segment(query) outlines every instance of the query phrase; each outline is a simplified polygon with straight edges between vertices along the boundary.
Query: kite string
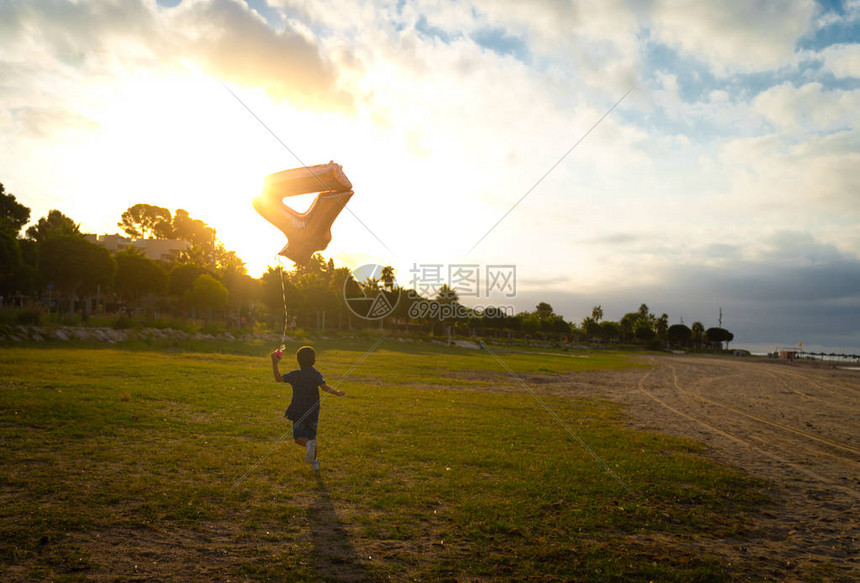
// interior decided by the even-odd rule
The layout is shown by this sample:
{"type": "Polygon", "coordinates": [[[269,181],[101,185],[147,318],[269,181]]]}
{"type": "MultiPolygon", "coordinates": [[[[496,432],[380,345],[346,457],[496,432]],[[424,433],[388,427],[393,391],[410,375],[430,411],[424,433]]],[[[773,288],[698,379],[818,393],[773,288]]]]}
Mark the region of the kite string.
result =
{"type": "Polygon", "coordinates": [[[474,335],[472,336],[484,350],[488,353],[536,400],[539,405],[545,409],[564,430],[577,441],[582,448],[596,461],[601,465],[608,474],[620,484],[627,493],[632,493],[631,489],[621,478],[568,424],[528,386],[522,378],[514,371],[481,339],[474,335]]]}

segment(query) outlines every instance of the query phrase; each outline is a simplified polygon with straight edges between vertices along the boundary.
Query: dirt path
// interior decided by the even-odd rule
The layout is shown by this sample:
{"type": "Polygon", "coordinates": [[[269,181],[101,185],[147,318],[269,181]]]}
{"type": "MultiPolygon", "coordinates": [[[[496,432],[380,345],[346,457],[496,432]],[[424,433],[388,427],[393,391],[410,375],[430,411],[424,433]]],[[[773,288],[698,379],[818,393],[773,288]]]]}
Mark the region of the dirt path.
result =
{"type": "Polygon", "coordinates": [[[656,366],[646,371],[619,373],[592,373],[571,379],[575,388],[595,396],[617,400],[629,405],[635,424],[666,433],[694,438],[712,447],[713,455],[770,482],[778,506],[757,518],[748,541],[722,541],[716,549],[709,540],[708,550],[719,553],[754,579],[767,577],[778,580],[860,580],[858,513],[860,506],[860,372],[736,359],[693,357],[652,357],[647,360],[656,366]]]}

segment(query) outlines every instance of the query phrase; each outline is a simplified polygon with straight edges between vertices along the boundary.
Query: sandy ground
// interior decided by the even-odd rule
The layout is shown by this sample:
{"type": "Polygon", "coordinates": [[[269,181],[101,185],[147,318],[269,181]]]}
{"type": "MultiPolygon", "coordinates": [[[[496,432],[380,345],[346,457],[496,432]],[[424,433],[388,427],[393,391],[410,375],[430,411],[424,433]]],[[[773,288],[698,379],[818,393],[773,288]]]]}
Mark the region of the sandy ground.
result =
{"type": "Polygon", "coordinates": [[[570,388],[588,395],[620,401],[629,405],[628,411],[635,426],[692,438],[708,445],[717,461],[733,464],[769,482],[776,504],[756,517],[749,536],[743,540],[707,541],[707,550],[719,554],[751,580],[816,580],[860,581],[860,553],[858,523],[860,503],[860,372],[810,365],[734,358],[680,357],[647,357],[653,368],[636,371],[576,374],[569,378],[570,388]]]}

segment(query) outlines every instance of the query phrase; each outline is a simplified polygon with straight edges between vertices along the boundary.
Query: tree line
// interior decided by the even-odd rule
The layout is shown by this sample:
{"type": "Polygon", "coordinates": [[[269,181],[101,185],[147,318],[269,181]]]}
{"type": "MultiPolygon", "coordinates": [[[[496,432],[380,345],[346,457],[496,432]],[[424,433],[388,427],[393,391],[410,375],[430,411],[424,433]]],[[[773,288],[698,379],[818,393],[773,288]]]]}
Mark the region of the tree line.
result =
{"type": "Polygon", "coordinates": [[[250,289],[253,285],[240,258],[218,240],[216,231],[183,209],[178,209],[173,213],[163,207],[142,204],[134,205],[122,214],[118,226],[131,238],[182,239],[190,244],[170,261],[147,259],[141,249],[129,246],[113,255],[102,245],[89,241],[74,220],[58,210],[53,210],[22,232],[30,218],[31,210],[20,202],[0,184],[0,294],[6,303],[16,304],[46,302],[59,313],[79,312],[85,316],[93,311],[104,311],[106,305],[124,310],[178,314],[199,312],[206,317],[218,317],[227,309],[239,310],[239,302],[251,300],[250,289]]]}
{"type": "Polygon", "coordinates": [[[380,298],[391,308],[378,323],[407,332],[505,337],[526,337],[538,340],[700,348],[715,347],[734,339],[731,333],[721,328],[705,328],[701,323],[669,325],[667,314],[653,315],[645,304],[616,321],[605,320],[601,305],[579,324],[567,321],[543,301],[534,310],[511,314],[491,308],[480,313],[461,304],[455,290],[443,284],[430,299],[397,284],[393,267],[386,266],[379,277],[356,281],[349,268],[336,266],[333,260],[316,253],[307,265],[284,269],[281,265],[269,268],[260,278],[250,278],[241,259],[218,240],[216,230],[183,209],[174,210],[142,203],[130,206],[116,224],[129,239],[174,239],[188,241],[188,247],[169,260],[149,260],[141,250],[131,246],[112,254],[104,247],[88,240],[73,219],[54,209],[24,231],[31,212],[0,184],[0,294],[7,304],[45,305],[60,314],[120,313],[143,320],[166,316],[199,319],[239,326],[262,323],[275,330],[286,323],[289,327],[344,329],[374,325],[356,315],[348,304],[349,298],[380,298]],[[423,312],[415,313],[415,302],[422,302],[423,312]]]}

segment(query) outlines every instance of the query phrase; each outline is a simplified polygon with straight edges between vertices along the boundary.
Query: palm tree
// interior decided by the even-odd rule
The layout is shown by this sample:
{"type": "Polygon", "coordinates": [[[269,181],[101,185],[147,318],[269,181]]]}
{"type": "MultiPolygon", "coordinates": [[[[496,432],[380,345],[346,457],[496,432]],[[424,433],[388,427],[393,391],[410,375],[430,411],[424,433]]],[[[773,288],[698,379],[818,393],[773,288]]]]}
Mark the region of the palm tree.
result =
{"type": "Polygon", "coordinates": [[[452,289],[448,284],[443,284],[438,290],[435,300],[444,303],[454,303],[458,301],[458,295],[453,287],[452,289]]]}
{"type": "Polygon", "coordinates": [[[697,321],[692,324],[691,329],[691,339],[695,347],[700,347],[703,337],[705,329],[702,323],[697,321]]]}
{"type": "Polygon", "coordinates": [[[664,313],[660,317],[655,319],[655,332],[659,335],[663,335],[667,333],[668,327],[668,315],[664,313]]]}
{"type": "Polygon", "coordinates": [[[381,279],[386,289],[391,290],[394,284],[395,280],[395,271],[393,267],[388,265],[383,267],[381,273],[381,279]]]}

